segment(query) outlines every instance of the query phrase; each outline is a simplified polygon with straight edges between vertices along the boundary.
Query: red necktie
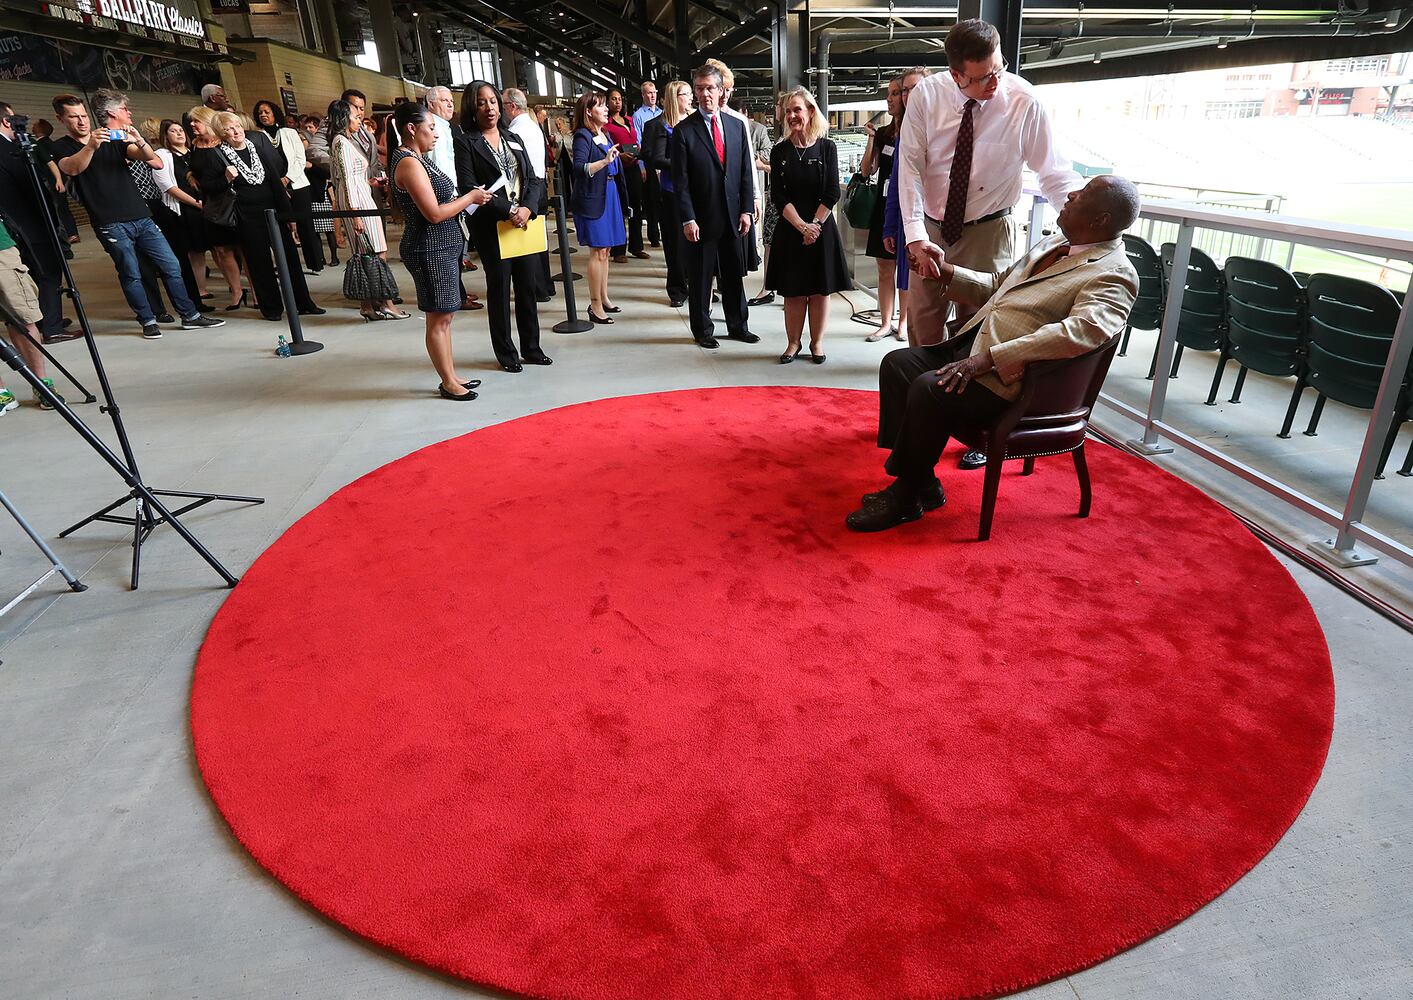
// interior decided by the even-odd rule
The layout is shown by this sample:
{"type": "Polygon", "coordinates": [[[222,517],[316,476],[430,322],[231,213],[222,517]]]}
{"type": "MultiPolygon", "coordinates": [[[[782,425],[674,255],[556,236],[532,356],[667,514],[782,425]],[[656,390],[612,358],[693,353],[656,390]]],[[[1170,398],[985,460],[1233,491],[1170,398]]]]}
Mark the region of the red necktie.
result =
{"type": "Polygon", "coordinates": [[[974,130],[972,113],[977,101],[969,99],[966,103],[958,132],[955,151],[951,168],[945,214],[941,224],[941,237],[948,244],[954,244],[961,236],[965,220],[967,198],[971,172],[974,130]]]}
{"type": "Polygon", "coordinates": [[[724,140],[720,124],[720,114],[712,116],[713,139],[716,152],[719,159],[724,167],[725,162],[725,149],[724,140]]]}
{"type": "Polygon", "coordinates": [[[1033,278],[1047,270],[1066,257],[1070,248],[1070,243],[1062,243],[1049,251],[1039,259],[1033,267],[1029,276],[1033,278]]]}

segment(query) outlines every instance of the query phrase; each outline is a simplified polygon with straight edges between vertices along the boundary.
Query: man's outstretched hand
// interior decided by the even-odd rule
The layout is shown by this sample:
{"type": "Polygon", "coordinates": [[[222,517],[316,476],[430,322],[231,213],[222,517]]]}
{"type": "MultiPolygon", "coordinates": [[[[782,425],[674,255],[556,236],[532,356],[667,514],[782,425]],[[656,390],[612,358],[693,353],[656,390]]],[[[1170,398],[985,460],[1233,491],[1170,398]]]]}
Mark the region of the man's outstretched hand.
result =
{"type": "Polygon", "coordinates": [[[911,269],[926,279],[937,280],[941,278],[942,270],[941,266],[946,258],[942,248],[928,240],[917,240],[908,244],[907,249],[911,269]]]}
{"type": "Polygon", "coordinates": [[[938,384],[946,393],[961,393],[970,381],[977,376],[993,371],[996,367],[988,350],[979,354],[967,357],[944,366],[937,371],[938,384]]]}

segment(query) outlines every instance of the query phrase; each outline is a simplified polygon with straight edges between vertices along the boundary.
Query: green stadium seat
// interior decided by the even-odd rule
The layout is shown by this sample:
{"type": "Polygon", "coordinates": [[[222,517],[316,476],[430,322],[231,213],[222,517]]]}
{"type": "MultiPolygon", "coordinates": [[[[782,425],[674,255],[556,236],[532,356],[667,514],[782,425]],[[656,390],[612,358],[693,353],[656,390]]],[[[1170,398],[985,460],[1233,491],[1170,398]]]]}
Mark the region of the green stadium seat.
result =
{"type": "Polygon", "coordinates": [[[1157,253],[1147,241],[1135,235],[1125,234],[1123,238],[1126,252],[1139,277],[1139,290],[1124,331],[1118,352],[1118,356],[1126,356],[1129,339],[1133,328],[1158,330],[1161,325],[1165,301],[1166,285],[1161,261],[1157,253]]]}
{"type": "Polygon", "coordinates": [[[1306,327],[1306,295],[1295,276],[1279,266],[1262,260],[1237,256],[1227,258],[1223,270],[1227,292],[1228,344],[1219,361],[1218,368],[1207,403],[1214,405],[1228,356],[1237,361],[1240,366],[1230,403],[1239,403],[1248,369],[1280,378],[1297,376],[1304,362],[1306,327]]]}
{"type": "MultiPolygon", "coordinates": [[[[1226,292],[1223,273],[1204,251],[1192,248],[1182,301],[1170,378],[1177,378],[1184,350],[1225,352],[1227,340],[1226,292]]],[[[1161,248],[1160,254],[1168,288],[1173,284],[1172,267],[1175,244],[1165,243],[1161,248]]],[[[1148,378],[1153,378],[1156,370],[1157,350],[1156,346],[1148,378]]],[[[1220,377],[1222,365],[1220,363],[1216,374],[1220,377]]]]}

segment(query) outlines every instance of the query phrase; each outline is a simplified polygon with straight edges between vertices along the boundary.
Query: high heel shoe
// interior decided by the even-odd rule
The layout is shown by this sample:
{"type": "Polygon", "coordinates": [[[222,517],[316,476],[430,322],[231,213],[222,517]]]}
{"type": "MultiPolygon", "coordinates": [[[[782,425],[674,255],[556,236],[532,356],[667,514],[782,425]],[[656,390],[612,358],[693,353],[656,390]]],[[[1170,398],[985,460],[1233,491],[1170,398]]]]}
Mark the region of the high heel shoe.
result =
{"type": "Polygon", "coordinates": [[[224,307],[224,311],[235,311],[248,305],[247,296],[247,292],[242,290],[239,300],[224,307]]]}
{"type": "Polygon", "coordinates": [[[617,306],[603,306],[603,311],[608,314],[616,314],[622,312],[622,308],[617,306]]]}
{"type": "Polygon", "coordinates": [[[608,316],[601,317],[597,315],[590,308],[587,312],[588,316],[592,323],[602,325],[610,325],[615,323],[615,320],[608,316]]]}
{"type": "Polygon", "coordinates": [[[409,313],[383,309],[384,310],[377,310],[383,320],[402,320],[411,318],[411,314],[409,313]]]}
{"type": "Polygon", "coordinates": [[[380,310],[376,310],[372,312],[364,312],[360,311],[361,316],[365,322],[380,321],[389,318],[380,310]]]}

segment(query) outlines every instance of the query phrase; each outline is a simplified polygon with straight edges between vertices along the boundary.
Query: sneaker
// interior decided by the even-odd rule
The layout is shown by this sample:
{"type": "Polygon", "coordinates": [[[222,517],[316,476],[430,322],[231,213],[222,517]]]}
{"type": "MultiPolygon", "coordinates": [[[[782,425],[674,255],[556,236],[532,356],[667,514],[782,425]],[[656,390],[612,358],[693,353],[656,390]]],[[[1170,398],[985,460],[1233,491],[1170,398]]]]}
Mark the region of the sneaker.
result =
{"type": "Polygon", "coordinates": [[[0,389],[0,415],[12,409],[16,408],[19,404],[18,400],[9,389],[0,389]]]}
{"type": "Polygon", "coordinates": [[[157,315],[156,320],[159,323],[172,324],[176,322],[175,318],[169,313],[164,312],[157,315]]]}
{"type": "Polygon", "coordinates": [[[190,318],[183,318],[181,325],[181,329],[185,330],[198,329],[206,329],[222,327],[226,324],[226,320],[198,314],[194,317],[190,318]]]}
{"type": "Polygon", "coordinates": [[[155,321],[142,326],[142,337],[149,340],[160,339],[163,333],[155,321]]]}
{"type": "MultiPolygon", "coordinates": [[[[42,410],[51,410],[55,409],[54,405],[47,399],[39,394],[38,390],[33,390],[34,399],[42,410]]],[[[53,390],[54,386],[52,379],[46,378],[41,380],[48,389],[53,390]]],[[[65,402],[64,397],[56,393],[54,394],[60,402],[65,402]]]]}

